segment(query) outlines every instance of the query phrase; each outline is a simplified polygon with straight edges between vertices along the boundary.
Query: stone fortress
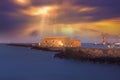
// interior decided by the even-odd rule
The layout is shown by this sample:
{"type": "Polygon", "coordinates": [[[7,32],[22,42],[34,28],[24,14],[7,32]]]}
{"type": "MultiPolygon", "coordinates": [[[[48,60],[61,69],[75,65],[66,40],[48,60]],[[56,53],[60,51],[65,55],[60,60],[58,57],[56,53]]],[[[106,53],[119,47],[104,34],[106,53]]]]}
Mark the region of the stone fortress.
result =
{"type": "Polygon", "coordinates": [[[70,37],[66,36],[54,36],[50,37],[44,37],[39,44],[39,46],[44,47],[59,47],[57,48],[62,47],[81,47],[81,41],[79,40],[71,40],[70,37]]]}

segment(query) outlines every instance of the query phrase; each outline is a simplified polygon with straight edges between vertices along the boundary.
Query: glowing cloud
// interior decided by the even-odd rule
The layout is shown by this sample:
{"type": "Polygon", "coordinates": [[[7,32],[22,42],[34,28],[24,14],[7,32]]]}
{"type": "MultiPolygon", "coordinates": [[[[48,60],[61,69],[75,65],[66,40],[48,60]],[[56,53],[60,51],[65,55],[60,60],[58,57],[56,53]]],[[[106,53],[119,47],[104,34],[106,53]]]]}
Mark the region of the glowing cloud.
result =
{"type": "Polygon", "coordinates": [[[89,12],[97,10],[97,8],[93,7],[81,7],[79,10],[79,12],[89,12]]]}
{"type": "Polygon", "coordinates": [[[28,5],[30,2],[30,0],[14,0],[14,1],[16,4],[24,6],[24,5],[28,5]]]}
{"type": "Polygon", "coordinates": [[[44,7],[40,10],[41,15],[42,14],[43,15],[47,15],[49,10],[52,8],[47,6],[46,6],[44,7]]]}
{"type": "Polygon", "coordinates": [[[25,10],[21,10],[22,13],[28,15],[33,16],[37,16],[41,15],[44,16],[42,15],[48,16],[51,12],[52,11],[55,9],[53,6],[43,6],[41,7],[30,7],[29,9],[25,10]]]}

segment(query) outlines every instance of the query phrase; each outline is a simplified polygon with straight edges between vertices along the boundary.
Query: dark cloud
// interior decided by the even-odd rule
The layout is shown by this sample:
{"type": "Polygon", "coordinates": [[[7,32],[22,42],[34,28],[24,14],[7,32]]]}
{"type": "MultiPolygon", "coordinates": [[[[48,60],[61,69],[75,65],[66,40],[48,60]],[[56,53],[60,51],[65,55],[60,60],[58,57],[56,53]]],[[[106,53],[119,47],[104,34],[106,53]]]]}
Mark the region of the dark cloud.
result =
{"type": "Polygon", "coordinates": [[[26,16],[17,16],[13,17],[15,16],[5,15],[0,15],[0,33],[7,33],[9,31],[13,31],[19,29],[17,30],[24,28],[26,24],[30,22],[31,18],[30,18],[26,16]]]}
{"type": "Polygon", "coordinates": [[[25,9],[26,7],[19,6],[16,4],[11,1],[13,0],[3,0],[5,1],[1,0],[0,1],[1,5],[0,3],[0,33],[9,33],[10,32],[18,29],[18,30],[22,28],[28,23],[30,22],[31,18],[32,17],[25,16],[19,13],[20,8],[21,9],[25,9]]]}
{"type": "Polygon", "coordinates": [[[40,35],[39,32],[40,31],[35,30],[33,31],[29,34],[31,37],[36,37],[40,35]]]}
{"type": "Polygon", "coordinates": [[[52,5],[59,5],[63,3],[65,1],[63,0],[32,0],[32,5],[35,6],[39,6],[52,5]]]}
{"type": "Polygon", "coordinates": [[[71,3],[71,6],[70,6],[66,9],[65,10],[63,6],[58,12],[59,13],[64,12],[66,13],[62,14],[59,16],[57,18],[58,22],[57,20],[58,24],[59,22],[64,23],[70,23],[85,22],[91,22],[103,20],[109,19],[116,18],[120,17],[120,12],[119,8],[120,10],[120,4],[119,6],[120,1],[118,0],[109,0],[111,1],[105,0],[75,0],[71,1],[67,0],[70,5],[71,3]],[[78,7],[89,7],[98,8],[94,11],[86,12],[83,12],[85,13],[77,11],[77,8],[76,10],[71,8],[75,7],[77,6],[78,7]],[[85,18],[87,17],[91,16],[90,17],[92,18],[85,18]]]}
{"type": "MultiPolygon", "coordinates": [[[[94,16],[93,16],[95,12],[96,14],[96,11],[90,12],[79,12],[79,10],[75,10],[70,8],[66,9],[60,9],[58,12],[58,13],[65,12],[61,14],[57,17],[53,19],[56,20],[57,23],[62,23],[63,25],[63,23],[67,24],[65,23],[69,24],[70,23],[71,24],[83,22],[91,22],[96,20],[94,20],[94,16]]],[[[74,7],[74,6],[73,5],[73,7],[74,7]]]]}

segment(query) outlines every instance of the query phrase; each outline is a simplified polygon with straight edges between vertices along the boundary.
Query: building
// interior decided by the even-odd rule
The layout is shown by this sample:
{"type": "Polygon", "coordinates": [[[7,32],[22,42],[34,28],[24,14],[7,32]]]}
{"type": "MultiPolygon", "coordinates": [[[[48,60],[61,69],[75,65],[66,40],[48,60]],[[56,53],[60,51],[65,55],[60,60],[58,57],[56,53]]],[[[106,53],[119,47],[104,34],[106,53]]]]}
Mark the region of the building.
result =
{"type": "Polygon", "coordinates": [[[51,37],[47,37],[43,38],[41,42],[40,41],[40,46],[43,47],[80,47],[81,45],[81,44],[80,40],[71,40],[70,37],[66,36],[55,36],[51,37]]]}
{"type": "Polygon", "coordinates": [[[68,47],[80,47],[81,45],[81,44],[80,40],[70,40],[69,43],[68,47]]]}

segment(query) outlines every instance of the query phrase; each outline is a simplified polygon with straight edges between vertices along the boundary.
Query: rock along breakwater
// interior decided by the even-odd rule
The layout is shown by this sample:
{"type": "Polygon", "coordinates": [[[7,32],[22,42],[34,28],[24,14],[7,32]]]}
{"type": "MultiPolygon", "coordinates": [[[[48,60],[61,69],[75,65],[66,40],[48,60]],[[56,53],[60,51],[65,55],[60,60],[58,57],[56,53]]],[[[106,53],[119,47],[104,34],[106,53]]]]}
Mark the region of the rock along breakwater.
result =
{"type": "Polygon", "coordinates": [[[64,58],[68,59],[72,59],[84,61],[101,62],[99,63],[115,63],[120,64],[120,49],[103,49],[93,48],[95,49],[91,48],[65,48],[67,49],[55,55],[55,57],[64,58]]]}

